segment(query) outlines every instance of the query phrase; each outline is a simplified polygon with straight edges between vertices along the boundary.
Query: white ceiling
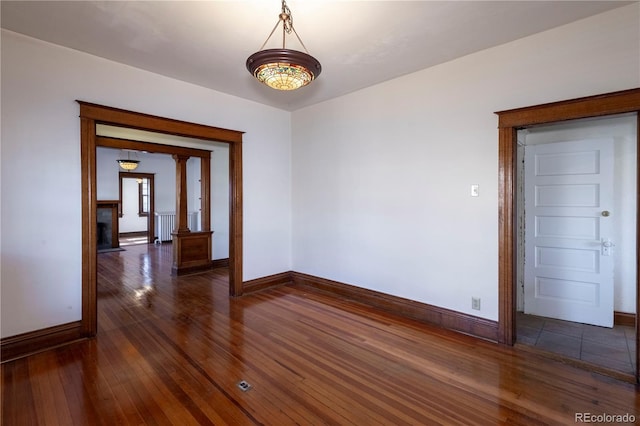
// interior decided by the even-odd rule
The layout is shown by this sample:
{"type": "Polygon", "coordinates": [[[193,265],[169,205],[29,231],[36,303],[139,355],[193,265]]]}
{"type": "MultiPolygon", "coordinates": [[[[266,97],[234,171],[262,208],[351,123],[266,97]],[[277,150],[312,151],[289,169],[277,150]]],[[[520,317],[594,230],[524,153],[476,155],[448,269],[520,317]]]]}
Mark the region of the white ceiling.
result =
{"type": "MultiPolygon", "coordinates": [[[[280,92],[259,84],[245,69],[246,58],[259,49],[278,20],[281,6],[280,0],[200,1],[6,1],[1,2],[1,23],[3,28],[167,76],[286,110],[294,110],[469,54],[631,3],[612,1],[347,1],[289,0],[294,26],[310,53],[322,63],[323,69],[319,78],[308,86],[293,92],[280,92]]],[[[281,47],[281,33],[272,37],[266,47],[281,47]]],[[[293,37],[287,37],[287,47],[303,50],[293,37]]]]}

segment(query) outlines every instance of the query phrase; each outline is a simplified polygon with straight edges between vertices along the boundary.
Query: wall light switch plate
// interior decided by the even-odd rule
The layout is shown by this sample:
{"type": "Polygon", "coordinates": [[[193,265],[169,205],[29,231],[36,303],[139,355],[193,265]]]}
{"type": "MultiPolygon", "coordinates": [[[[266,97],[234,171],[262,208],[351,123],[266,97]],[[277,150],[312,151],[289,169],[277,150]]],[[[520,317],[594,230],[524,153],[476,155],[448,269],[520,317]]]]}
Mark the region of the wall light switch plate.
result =
{"type": "Polygon", "coordinates": [[[474,197],[478,197],[479,195],[479,185],[477,184],[472,184],[471,187],[471,196],[474,197]]]}

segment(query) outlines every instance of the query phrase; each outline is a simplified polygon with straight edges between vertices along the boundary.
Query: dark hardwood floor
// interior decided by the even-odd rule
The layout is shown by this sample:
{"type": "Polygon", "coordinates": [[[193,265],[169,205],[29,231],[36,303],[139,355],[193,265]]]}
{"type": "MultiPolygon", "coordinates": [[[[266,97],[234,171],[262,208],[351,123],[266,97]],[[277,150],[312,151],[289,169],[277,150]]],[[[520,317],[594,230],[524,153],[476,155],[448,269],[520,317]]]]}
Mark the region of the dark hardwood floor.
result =
{"type": "Polygon", "coordinates": [[[637,387],[526,352],[431,327],[363,307],[305,287],[284,286],[230,300],[225,267],[192,276],[171,277],[171,245],[130,246],[124,251],[99,254],[99,334],[95,338],[2,364],[2,425],[226,425],[309,425],[322,424],[355,425],[507,424],[511,425],[574,424],[576,413],[640,416],[640,399],[637,387]],[[237,385],[243,379],[253,387],[244,393],[237,385]]]}

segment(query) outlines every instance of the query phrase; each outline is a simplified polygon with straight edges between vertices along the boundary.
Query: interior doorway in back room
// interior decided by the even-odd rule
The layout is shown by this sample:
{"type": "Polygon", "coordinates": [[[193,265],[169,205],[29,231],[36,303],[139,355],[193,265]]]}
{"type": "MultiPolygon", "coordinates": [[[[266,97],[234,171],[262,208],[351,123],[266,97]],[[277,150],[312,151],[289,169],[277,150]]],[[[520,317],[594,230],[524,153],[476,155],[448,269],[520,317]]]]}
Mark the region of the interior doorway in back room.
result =
{"type": "Polygon", "coordinates": [[[517,292],[516,341],[547,351],[627,373],[635,372],[635,327],[623,323],[619,318],[634,318],[636,313],[636,221],[637,119],[635,113],[601,118],[578,120],[518,130],[517,251],[517,292]]]}

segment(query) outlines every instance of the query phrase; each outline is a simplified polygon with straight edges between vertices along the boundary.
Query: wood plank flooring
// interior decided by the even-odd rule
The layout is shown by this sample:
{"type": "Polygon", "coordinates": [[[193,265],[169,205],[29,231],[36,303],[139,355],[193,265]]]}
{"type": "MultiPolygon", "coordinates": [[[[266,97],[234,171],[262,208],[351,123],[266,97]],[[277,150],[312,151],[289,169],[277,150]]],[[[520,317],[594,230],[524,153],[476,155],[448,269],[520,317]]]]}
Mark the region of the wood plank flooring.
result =
{"type": "Polygon", "coordinates": [[[2,364],[2,425],[292,425],[430,425],[434,424],[489,425],[574,424],[576,413],[640,416],[640,397],[636,387],[529,353],[434,328],[341,300],[306,287],[289,285],[230,300],[225,268],[195,275],[170,277],[171,245],[142,245],[99,255],[98,338],[2,364]],[[245,393],[236,384],[243,379],[253,386],[245,393]]]}

